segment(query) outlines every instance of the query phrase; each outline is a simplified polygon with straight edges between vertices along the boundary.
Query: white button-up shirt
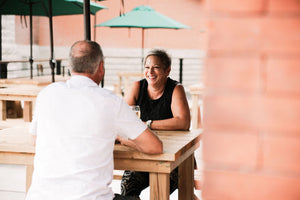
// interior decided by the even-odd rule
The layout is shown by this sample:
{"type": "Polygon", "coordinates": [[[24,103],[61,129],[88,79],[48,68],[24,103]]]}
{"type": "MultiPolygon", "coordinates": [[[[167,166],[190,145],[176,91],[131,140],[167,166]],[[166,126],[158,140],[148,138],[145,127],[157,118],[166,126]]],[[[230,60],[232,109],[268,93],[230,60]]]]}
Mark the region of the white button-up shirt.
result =
{"type": "Polygon", "coordinates": [[[146,129],[146,126],[122,99],[111,92],[99,87],[95,82],[84,76],[73,76],[69,81],[53,83],[40,92],[37,98],[34,116],[31,126],[31,133],[37,135],[33,179],[26,200],[113,200],[113,193],[109,186],[112,180],[113,166],[113,151],[115,138],[117,134],[124,137],[134,139],[146,129]]]}

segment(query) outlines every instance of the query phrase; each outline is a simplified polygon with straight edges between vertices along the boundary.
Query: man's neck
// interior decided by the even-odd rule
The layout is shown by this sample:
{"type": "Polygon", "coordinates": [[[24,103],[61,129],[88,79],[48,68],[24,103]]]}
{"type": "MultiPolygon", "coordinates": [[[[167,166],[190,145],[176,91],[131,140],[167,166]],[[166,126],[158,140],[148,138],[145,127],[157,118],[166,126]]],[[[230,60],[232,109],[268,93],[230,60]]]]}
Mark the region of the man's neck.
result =
{"type": "Polygon", "coordinates": [[[100,84],[100,82],[98,83],[93,75],[88,73],[84,73],[72,72],[71,75],[73,76],[77,75],[84,76],[92,80],[98,85],[100,84]]]}

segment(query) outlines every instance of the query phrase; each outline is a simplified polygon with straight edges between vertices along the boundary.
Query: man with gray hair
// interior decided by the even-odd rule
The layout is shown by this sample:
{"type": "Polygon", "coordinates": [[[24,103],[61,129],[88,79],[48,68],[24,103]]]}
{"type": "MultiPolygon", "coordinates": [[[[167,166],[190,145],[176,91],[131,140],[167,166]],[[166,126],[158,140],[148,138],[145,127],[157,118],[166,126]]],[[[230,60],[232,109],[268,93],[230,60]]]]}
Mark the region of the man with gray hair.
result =
{"type": "Polygon", "coordinates": [[[51,84],[41,91],[37,98],[35,111],[30,131],[36,138],[36,150],[32,183],[25,200],[112,200],[135,199],[131,197],[125,197],[114,194],[109,186],[113,176],[113,152],[115,139],[117,135],[131,139],[135,148],[142,152],[152,154],[162,153],[162,143],[154,133],[143,123],[123,100],[111,92],[99,87],[104,75],[104,65],[101,47],[95,42],[84,40],[73,44],[70,51],[70,66],[72,77],[66,82],[59,82],[51,84]]]}

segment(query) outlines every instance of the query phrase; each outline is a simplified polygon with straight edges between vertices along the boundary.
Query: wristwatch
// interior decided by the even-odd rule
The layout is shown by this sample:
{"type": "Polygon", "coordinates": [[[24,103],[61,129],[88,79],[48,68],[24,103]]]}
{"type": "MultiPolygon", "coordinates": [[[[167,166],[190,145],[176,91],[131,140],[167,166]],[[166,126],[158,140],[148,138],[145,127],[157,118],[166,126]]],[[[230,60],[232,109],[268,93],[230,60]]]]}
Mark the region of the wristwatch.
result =
{"type": "Polygon", "coordinates": [[[147,122],[146,120],[146,124],[149,129],[151,129],[151,126],[152,120],[148,120],[147,122]]]}

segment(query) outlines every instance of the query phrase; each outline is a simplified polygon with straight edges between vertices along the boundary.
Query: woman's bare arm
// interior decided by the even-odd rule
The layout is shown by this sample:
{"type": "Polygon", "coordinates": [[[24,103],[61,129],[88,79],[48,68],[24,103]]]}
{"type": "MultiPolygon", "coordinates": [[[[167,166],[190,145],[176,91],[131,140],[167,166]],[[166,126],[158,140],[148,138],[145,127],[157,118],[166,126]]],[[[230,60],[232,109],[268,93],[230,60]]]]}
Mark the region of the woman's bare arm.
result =
{"type": "MultiPolygon", "coordinates": [[[[153,120],[151,124],[151,129],[160,130],[189,130],[190,126],[191,119],[190,112],[187,100],[184,89],[185,88],[181,85],[177,85],[174,89],[172,96],[171,109],[173,114],[173,118],[161,120],[153,120]]],[[[139,92],[140,84],[139,80],[133,83],[133,84],[129,90],[124,98],[128,105],[136,105],[137,100],[139,92]]]]}
{"type": "Polygon", "coordinates": [[[151,125],[151,129],[162,130],[188,130],[190,127],[190,112],[187,100],[184,89],[182,85],[177,85],[174,89],[172,97],[171,108],[173,114],[173,118],[161,120],[154,120],[151,125]]]}
{"type": "Polygon", "coordinates": [[[129,105],[136,105],[137,100],[139,92],[140,84],[140,82],[139,81],[135,81],[126,93],[124,98],[125,102],[129,105]]]}

